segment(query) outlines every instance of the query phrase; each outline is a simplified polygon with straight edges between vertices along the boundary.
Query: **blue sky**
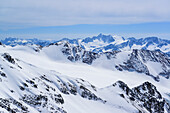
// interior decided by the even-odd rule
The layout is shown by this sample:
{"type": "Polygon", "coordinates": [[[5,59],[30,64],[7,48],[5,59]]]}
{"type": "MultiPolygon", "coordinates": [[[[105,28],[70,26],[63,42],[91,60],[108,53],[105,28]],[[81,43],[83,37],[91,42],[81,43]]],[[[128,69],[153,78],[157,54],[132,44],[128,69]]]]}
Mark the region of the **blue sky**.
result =
{"type": "Polygon", "coordinates": [[[115,35],[120,35],[126,37],[138,37],[157,36],[163,38],[170,39],[170,10],[169,3],[170,5],[170,0],[11,0],[0,0],[0,38],[10,37],[29,38],[52,39],[60,39],[65,37],[76,38],[85,37],[99,34],[100,33],[115,35]]]}

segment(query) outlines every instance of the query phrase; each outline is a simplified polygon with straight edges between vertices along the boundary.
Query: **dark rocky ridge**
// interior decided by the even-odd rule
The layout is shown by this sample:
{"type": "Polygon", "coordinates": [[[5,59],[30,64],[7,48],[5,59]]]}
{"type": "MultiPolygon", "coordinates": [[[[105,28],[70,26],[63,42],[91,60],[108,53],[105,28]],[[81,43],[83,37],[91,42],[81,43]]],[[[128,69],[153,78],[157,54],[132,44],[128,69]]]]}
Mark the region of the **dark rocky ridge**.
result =
{"type": "Polygon", "coordinates": [[[155,78],[155,80],[159,81],[159,79],[158,75],[164,76],[164,77],[168,79],[170,76],[170,58],[165,54],[160,51],[155,51],[157,50],[152,51],[148,50],[140,50],[134,49],[130,55],[130,58],[126,61],[128,62],[124,62],[124,64],[119,64],[121,65],[117,66],[118,69],[132,71],[136,71],[140,73],[146,73],[144,74],[149,75],[155,78]],[[149,61],[156,62],[161,64],[162,66],[162,68],[163,72],[161,72],[157,75],[156,76],[158,77],[155,77],[151,74],[150,73],[147,66],[144,64],[148,62],[149,61]]]}
{"type": "Polygon", "coordinates": [[[135,87],[131,89],[123,82],[121,81],[119,81],[114,84],[113,83],[113,88],[114,87],[118,86],[121,90],[122,88],[122,93],[119,95],[123,98],[124,98],[139,110],[139,112],[145,112],[145,108],[149,113],[159,113],[170,112],[170,105],[162,96],[158,91],[154,85],[149,82],[146,82],[139,86],[135,87]]]}

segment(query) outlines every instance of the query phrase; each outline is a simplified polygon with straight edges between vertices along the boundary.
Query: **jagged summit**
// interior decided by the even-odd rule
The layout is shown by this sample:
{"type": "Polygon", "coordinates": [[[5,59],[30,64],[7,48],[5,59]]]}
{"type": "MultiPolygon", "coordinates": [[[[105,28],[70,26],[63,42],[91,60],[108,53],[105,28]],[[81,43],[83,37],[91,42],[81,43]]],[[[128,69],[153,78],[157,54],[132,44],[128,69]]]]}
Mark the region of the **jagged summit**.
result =
{"type": "MultiPolygon", "coordinates": [[[[120,96],[125,99],[139,110],[139,112],[159,113],[163,113],[168,112],[170,111],[169,104],[161,95],[153,84],[147,81],[143,83],[144,84],[138,86],[131,89],[129,88],[127,84],[126,84],[122,81],[118,81],[112,85],[114,86],[112,87],[117,87],[117,86],[123,91],[119,91],[120,96]]],[[[111,90],[111,87],[110,88],[111,90]]]]}
{"type": "Polygon", "coordinates": [[[50,41],[48,40],[30,39],[9,38],[7,38],[1,41],[3,44],[11,46],[21,45],[25,45],[29,44],[33,45],[34,44],[44,46],[42,47],[50,45],[52,43],[54,43],[62,41],[66,41],[72,44],[81,46],[84,49],[96,52],[102,52],[114,50],[123,50],[140,49],[144,49],[153,50],[158,49],[166,53],[169,53],[170,51],[169,47],[170,43],[170,40],[161,39],[157,37],[149,37],[137,39],[135,38],[129,38],[125,39],[124,37],[113,35],[115,36],[110,35],[106,35],[100,34],[98,36],[83,38],[85,39],[73,39],[65,38],[61,40],[54,40],[50,41]]]}
{"type": "Polygon", "coordinates": [[[105,43],[110,43],[115,41],[114,37],[110,36],[112,35],[106,35],[100,34],[97,36],[95,36],[91,38],[89,37],[82,40],[82,42],[87,43],[93,42],[97,40],[99,41],[103,41],[105,43]]]}

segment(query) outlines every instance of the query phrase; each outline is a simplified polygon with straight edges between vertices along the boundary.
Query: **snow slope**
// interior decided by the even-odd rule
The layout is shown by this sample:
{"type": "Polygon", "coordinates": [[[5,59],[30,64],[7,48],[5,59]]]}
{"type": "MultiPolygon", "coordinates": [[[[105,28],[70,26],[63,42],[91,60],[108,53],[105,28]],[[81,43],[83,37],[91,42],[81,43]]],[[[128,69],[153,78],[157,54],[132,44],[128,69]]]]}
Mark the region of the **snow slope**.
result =
{"type": "MultiPolygon", "coordinates": [[[[25,110],[27,108],[29,112],[38,112],[40,111],[45,112],[54,111],[52,110],[55,109],[59,109],[58,112],[62,112],[66,111],[72,113],[72,112],[77,113],[85,113],[89,112],[94,113],[94,112],[101,113],[106,112],[110,113],[114,111],[117,112],[122,112],[127,113],[130,106],[132,112],[137,111],[133,106],[128,104],[125,100],[121,99],[122,103],[126,104],[125,109],[121,109],[117,106],[123,106],[118,102],[117,102],[113,105],[105,104],[99,100],[100,101],[94,101],[86,99],[84,99],[79,95],[72,95],[62,94],[62,98],[64,99],[64,104],[55,104],[55,101],[52,100],[54,95],[60,93],[61,91],[59,87],[61,87],[57,81],[61,81],[67,85],[69,81],[71,85],[78,85],[79,81],[77,84],[76,82],[76,78],[80,78],[80,76],[76,75],[79,73],[75,71],[74,70],[75,75],[73,79],[73,74],[70,75],[71,76],[72,75],[72,77],[65,76],[66,73],[62,73],[64,72],[68,72],[72,69],[75,70],[78,66],[71,64],[68,65],[55,62],[55,60],[48,59],[48,58],[37,55],[34,51],[30,52],[30,48],[20,47],[10,48],[12,47],[5,47],[5,48],[1,46],[1,55],[8,52],[14,58],[14,63],[9,62],[2,57],[2,55],[0,59],[2,72],[5,73],[5,77],[1,76],[0,89],[0,105],[2,105],[2,99],[11,99],[11,103],[13,103],[10,107],[12,108],[10,109],[17,108],[21,112],[25,110]],[[41,95],[45,95],[45,96],[41,98],[45,99],[47,95],[48,100],[46,107],[33,105],[27,102],[32,101],[33,101],[28,99],[35,97],[35,101],[37,99],[34,95],[41,95]],[[14,100],[21,103],[16,107],[18,105],[13,102],[13,100],[14,100]],[[39,61],[42,61],[41,64],[38,64],[39,61]],[[24,100],[26,97],[29,101],[24,100]],[[50,107],[54,108],[52,109],[51,111],[50,107]],[[28,95],[29,97],[28,97],[24,95],[28,95]],[[30,97],[30,95],[34,96],[32,97],[30,97]],[[70,68],[70,70],[66,69],[70,68]],[[35,60],[33,61],[30,60],[35,60]],[[51,95],[52,97],[49,96],[51,95]]],[[[90,83],[86,82],[88,83],[84,83],[85,86],[88,87],[90,83]]],[[[4,109],[0,107],[0,111],[3,111],[8,112],[4,109]]],[[[87,70],[85,69],[86,71],[90,69],[88,66],[87,70]]],[[[82,66],[81,68],[85,67],[86,66],[82,66]]],[[[95,91],[91,89],[94,93],[95,91]]],[[[96,70],[98,69],[93,69],[96,70]]]]}
{"type": "MultiPolygon", "coordinates": [[[[142,87],[146,87],[144,90],[141,90],[141,95],[146,92],[150,96],[144,98],[152,98],[156,99],[155,101],[163,102],[163,112],[167,113],[169,112],[168,105],[168,101],[170,101],[170,80],[162,76],[159,76],[159,82],[154,80],[152,77],[148,76],[144,73],[139,73],[135,71],[131,72],[127,70],[120,71],[115,68],[118,64],[122,64],[127,61],[133,56],[129,55],[134,53],[130,50],[119,52],[114,55],[109,59],[105,55],[99,54],[99,58],[95,59],[91,65],[81,62],[80,60],[71,62],[68,58],[66,54],[62,54],[63,46],[62,44],[60,45],[52,45],[41,48],[36,45],[29,45],[25,46],[19,45],[13,47],[0,45],[0,106],[0,111],[9,112],[45,112],[54,112],[56,111],[62,113],[68,112],[69,113],[104,113],[102,112],[109,113],[118,112],[125,113],[150,112],[152,112],[148,110],[152,110],[154,112],[156,104],[152,103],[153,105],[151,109],[146,107],[143,103],[148,104],[144,102],[141,97],[135,92],[135,88],[143,89],[142,87]],[[157,96],[160,93],[151,94],[148,92],[151,90],[155,92],[160,92],[162,97],[157,96]],[[146,82],[153,84],[154,86],[151,85],[146,82]],[[124,85],[125,82],[128,86],[124,85]],[[131,98],[133,93],[133,99],[131,98]],[[123,81],[124,83],[118,81],[123,81]],[[149,89],[148,87],[153,87],[149,89]],[[127,93],[129,91],[132,93],[127,93]],[[143,86],[140,84],[144,84],[143,86]],[[156,88],[155,90],[154,85],[156,88]]],[[[145,53],[145,51],[139,51],[139,60],[145,64],[152,75],[156,75],[162,71],[161,63],[155,62],[149,60],[146,62],[141,58],[141,54],[145,53]]],[[[84,50],[82,51],[78,54],[83,55],[84,50]]],[[[75,55],[74,52],[70,54],[75,55]]],[[[162,106],[159,103],[158,106],[162,106]]],[[[152,52],[150,53],[157,54],[152,52]]],[[[116,43],[120,43],[119,41],[116,43]]]]}

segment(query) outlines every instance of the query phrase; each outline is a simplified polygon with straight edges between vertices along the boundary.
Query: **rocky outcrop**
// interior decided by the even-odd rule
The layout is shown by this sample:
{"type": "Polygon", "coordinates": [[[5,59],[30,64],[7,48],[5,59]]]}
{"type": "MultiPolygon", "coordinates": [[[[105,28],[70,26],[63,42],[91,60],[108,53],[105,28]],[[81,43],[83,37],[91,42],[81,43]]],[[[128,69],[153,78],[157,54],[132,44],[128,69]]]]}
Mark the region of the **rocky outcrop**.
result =
{"type": "Polygon", "coordinates": [[[12,98],[5,98],[7,99],[0,98],[0,108],[7,109],[5,110],[11,113],[14,113],[19,112],[24,113],[28,112],[28,107],[24,106],[21,102],[19,102],[16,100],[12,98]]]}
{"type": "Polygon", "coordinates": [[[9,62],[13,64],[15,64],[15,62],[14,58],[13,58],[7,53],[2,54],[2,56],[9,62]]]}
{"type": "Polygon", "coordinates": [[[120,87],[118,88],[122,89],[122,93],[120,93],[120,95],[123,99],[124,98],[139,110],[139,112],[159,113],[161,113],[170,112],[170,106],[169,104],[162,96],[158,91],[154,85],[149,82],[146,82],[139,86],[135,87],[131,89],[123,82],[121,81],[119,81],[114,84],[113,83],[113,87],[120,87]]]}
{"type": "Polygon", "coordinates": [[[67,60],[68,59],[71,61],[77,61],[81,59],[81,55],[82,49],[80,46],[73,46],[69,43],[68,42],[64,43],[62,50],[61,50],[63,54],[67,56],[67,60]]]}
{"type": "Polygon", "coordinates": [[[142,50],[134,49],[130,55],[129,60],[128,58],[127,62],[123,62],[123,64],[120,64],[116,66],[117,69],[123,71],[121,70],[136,71],[140,73],[146,73],[144,74],[148,75],[152,76],[155,80],[159,81],[159,77],[157,76],[163,76],[168,79],[170,76],[170,58],[165,54],[160,51],[154,50],[155,51],[146,50],[142,50]],[[150,73],[148,68],[146,64],[148,63],[146,62],[150,62],[148,61],[153,62],[159,63],[161,64],[162,72],[158,73],[158,75],[153,75],[150,73]]]}
{"type": "Polygon", "coordinates": [[[144,73],[148,75],[150,74],[148,69],[146,65],[144,64],[143,64],[138,55],[138,50],[134,50],[130,55],[130,58],[126,61],[128,62],[124,62],[124,65],[121,65],[120,63],[120,67],[121,67],[125,70],[132,71],[136,71],[140,73],[144,73]]]}
{"type": "Polygon", "coordinates": [[[91,64],[92,64],[95,59],[100,58],[100,56],[104,55],[105,56],[109,59],[114,58],[115,58],[116,54],[120,52],[121,51],[114,51],[101,53],[91,52],[93,51],[88,51],[84,49],[80,46],[70,44],[69,42],[63,41],[62,42],[58,42],[54,44],[51,45],[63,46],[62,47],[61,51],[67,58],[67,59],[73,62],[77,61],[81,61],[82,63],[91,64]]]}

